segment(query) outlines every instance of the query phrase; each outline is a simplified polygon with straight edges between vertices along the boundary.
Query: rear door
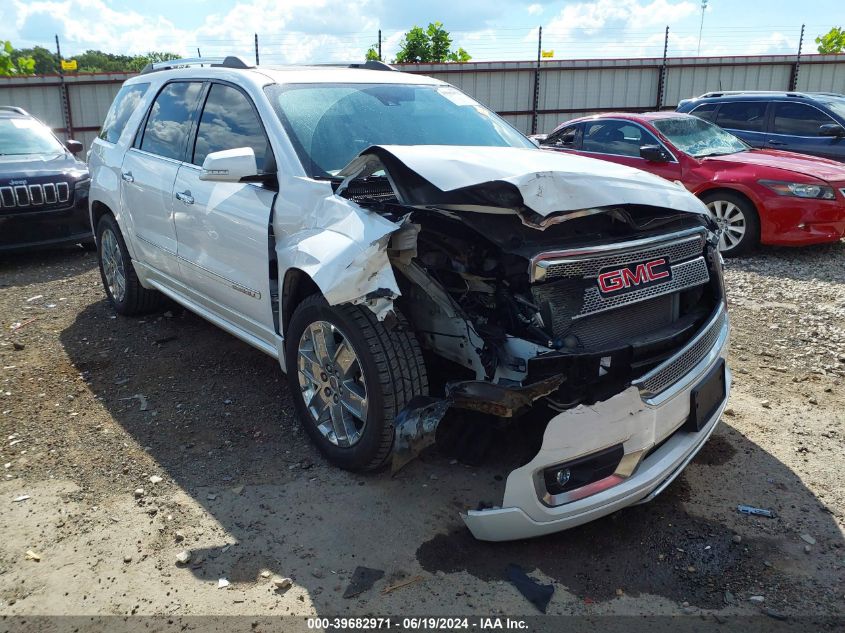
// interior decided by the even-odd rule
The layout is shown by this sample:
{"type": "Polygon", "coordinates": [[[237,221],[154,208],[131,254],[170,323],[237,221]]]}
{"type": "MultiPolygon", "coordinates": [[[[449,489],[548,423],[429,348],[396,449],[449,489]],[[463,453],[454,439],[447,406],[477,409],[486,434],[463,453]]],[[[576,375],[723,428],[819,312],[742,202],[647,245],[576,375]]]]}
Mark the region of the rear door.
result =
{"type": "Polygon", "coordinates": [[[201,165],[209,153],[230,149],[249,147],[254,151],[259,172],[276,173],[275,163],[268,139],[258,114],[249,96],[239,88],[229,84],[212,82],[204,104],[188,159],[179,169],[174,188],[175,222],[178,239],[178,252],[181,274],[188,287],[202,295],[198,299],[239,326],[261,336],[273,332],[273,318],[270,300],[269,239],[270,214],[276,193],[275,188],[261,183],[212,182],[200,180],[201,165]]]}
{"type": "Polygon", "coordinates": [[[671,155],[671,151],[667,148],[649,131],[639,124],[629,120],[611,119],[597,119],[583,123],[583,134],[581,140],[581,155],[600,158],[644,170],[672,181],[680,180],[681,176],[681,167],[674,157],[669,161],[665,162],[647,161],[640,156],[640,147],[647,145],[661,146],[671,155]]]}
{"type": "Polygon", "coordinates": [[[820,136],[819,127],[825,124],[837,124],[835,120],[821,110],[812,105],[790,101],[778,101],[773,104],[770,132],[767,137],[766,147],[797,152],[841,160],[845,147],[845,139],[840,137],[820,136]]]}
{"type": "Polygon", "coordinates": [[[716,124],[737,136],[753,147],[761,148],[765,146],[767,133],[766,126],[768,106],[769,102],[760,100],[752,101],[726,101],[721,103],[715,119],[716,124]]]}
{"type": "Polygon", "coordinates": [[[133,146],[126,152],[121,169],[122,206],[130,215],[135,238],[136,256],[144,263],[169,276],[178,277],[176,229],[173,216],[173,187],[180,164],[184,158],[191,130],[204,86],[203,82],[175,81],[165,85],[154,100],[133,146]]]}

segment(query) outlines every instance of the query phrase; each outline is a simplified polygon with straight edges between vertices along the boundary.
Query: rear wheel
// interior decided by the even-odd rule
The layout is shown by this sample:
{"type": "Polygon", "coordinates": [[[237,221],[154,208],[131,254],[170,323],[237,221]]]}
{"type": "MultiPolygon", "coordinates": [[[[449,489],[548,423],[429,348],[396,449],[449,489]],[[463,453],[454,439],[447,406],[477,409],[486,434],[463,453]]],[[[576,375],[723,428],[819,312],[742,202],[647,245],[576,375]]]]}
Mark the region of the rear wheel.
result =
{"type": "Polygon", "coordinates": [[[744,197],[728,192],[715,192],[701,196],[718,228],[719,242],[719,249],[724,256],[736,256],[746,253],[758,244],[760,231],[758,215],[754,205],[744,197]]]}
{"type": "Polygon", "coordinates": [[[97,250],[99,267],[104,288],[113,307],[117,313],[129,316],[149,312],[156,309],[160,304],[162,296],[157,291],[144,288],[139,281],[118,225],[113,216],[106,214],[100,220],[97,227],[97,250]]]}
{"type": "Polygon", "coordinates": [[[398,324],[391,328],[378,321],[371,311],[361,306],[329,306],[321,296],[315,295],[306,299],[296,308],[287,331],[286,350],[287,375],[298,415],[308,434],[330,461],[346,470],[365,471],[380,469],[388,461],[394,438],[393,420],[413,396],[426,394],[428,389],[427,377],[419,344],[404,318],[398,314],[398,324]]]}

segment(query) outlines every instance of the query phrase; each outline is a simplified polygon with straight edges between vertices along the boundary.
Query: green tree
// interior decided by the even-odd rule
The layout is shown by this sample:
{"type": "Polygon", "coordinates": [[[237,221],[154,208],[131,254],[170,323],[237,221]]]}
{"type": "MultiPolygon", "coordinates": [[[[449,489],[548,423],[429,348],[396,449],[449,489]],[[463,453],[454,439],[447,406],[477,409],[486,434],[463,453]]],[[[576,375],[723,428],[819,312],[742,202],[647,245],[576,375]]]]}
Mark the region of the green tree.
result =
{"type": "Polygon", "coordinates": [[[22,56],[14,57],[15,50],[10,41],[2,40],[0,43],[0,76],[8,76],[22,74],[34,74],[35,60],[31,57],[22,56]]]}
{"type": "Polygon", "coordinates": [[[471,56],[462,48],[451,50],[452,40],[449,32],[444,29],[442,23],[438,21],[429,24],[425,30],[418,26],[414,26],[411,30],[405,33],[395,60],[398,63],[451,62],[465,62],[470,60],[471,56]]]}
{"type": "Polygon", "coordinates": [[[840,27],[832,27],[829,32],[816,38],[815,41],[818,45],[818,52],[822,54],[837,53],[845,52],[845,30],[840,27]]]}
{"type": "Polygon", "coordinates": [[[34,73],[38,75],[57,73],[57,62],[55,53],[41,46],[36,46],[32,48],[16,49],[12,55],[14,61],[22,57],[26,58],[31,57],[35,62],[34,69],[34,73]]]}
{"type": "Polygon", "coordinates": [[[377,47],[377,44],[372,44],[366,52],[365,61],[380,61],[380,58],[377,47]]]}

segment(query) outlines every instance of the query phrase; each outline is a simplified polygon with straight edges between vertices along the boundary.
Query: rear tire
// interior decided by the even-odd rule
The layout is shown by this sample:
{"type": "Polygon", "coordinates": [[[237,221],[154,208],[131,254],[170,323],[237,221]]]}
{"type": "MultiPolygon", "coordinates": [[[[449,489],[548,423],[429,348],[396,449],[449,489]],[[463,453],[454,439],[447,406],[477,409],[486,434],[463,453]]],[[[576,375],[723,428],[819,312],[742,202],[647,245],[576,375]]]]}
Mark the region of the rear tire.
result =
{"type": "Polygon", "coordinates": [[[140,283],[116,220],[109,213],[100,218],[97,228],[97,256],[103,285],[109,300],[117,313],[126,316],[142,314],[153,311],[161,305],[162,295],[157,291],[144,288],[140,283]]]}
{"type": "Polygon", "coordinates": [[[701,199],[707,206],[713,220],[717,223],[719,231],[719,249],[724,257],[733,257],[745,254],[757,246],[760,238],[760,222],[755,206],[747,199],[740,195],[725,191],[717,191],[712,193],[702,195],[701,199]]]}
{"type": "Polygon", "coordinates": [[[381,469],[387,462],[393,445],[395,417],[414,396],[428,394],[428,381],[420,346],[404,317],[397,312],[397,323],[389,328],[366,307],[348,305],[330,306],[321,295],[312,295],[299,304],[293,314],[286,334],[285,349],[288,380],[298,416],[306,431],[321,451],[333,464],[350,471],[369,471],[381,469]]]}

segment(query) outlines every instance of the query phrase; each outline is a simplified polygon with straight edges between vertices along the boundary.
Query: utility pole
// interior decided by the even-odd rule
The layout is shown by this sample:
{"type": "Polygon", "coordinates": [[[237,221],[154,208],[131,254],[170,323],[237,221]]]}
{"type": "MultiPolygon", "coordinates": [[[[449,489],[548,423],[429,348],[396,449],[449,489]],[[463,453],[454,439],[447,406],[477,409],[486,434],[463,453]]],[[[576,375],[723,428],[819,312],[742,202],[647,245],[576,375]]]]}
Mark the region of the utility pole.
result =
{"type": "Polygon", "coordinates": [[[66,138],[71,139],[73,134],[72,123],[67,87],[65,80],[64,72],[62,66],[63,59],[61,53],[59,39],[57,33],[55,37],[57,61],[57,70],[59,75],[60,87],[60,95],[62,106],[62,111],[65,127],[66,138]]]}
{"type": "Polygon", "coordinates": [[[259,53],[258,36],[256,32],[254,35],[254,39],[255,61],[255,65],[258,66],[259,64],[259,53]]]}
{"type": "Polygon", "coordinates": [[[701,0],[701,17],[699,35],[698,41],[697,56],[700,56],[701,44],[702,35],[704,19],[704,15],[708,4],[708,0],[701,0]]]}
{"type": "Polygon", "coordinates": [[[660,110],[663,106],[667,68],[668,41],[669,33],[669,26],[667,25],[665,30],[664,43],[664,48],[662,62],[659,72],[656,109],[660,110]]]}
{"type": "Polygon", "coordinates": [[[538,38],[537,61],[535,71],[535,75],[533,99],[531,134],[537,134],[539,95],[540,71],[542,48],[542,26],[540,26],[538,30],[538,38]]]}
{"type": "Polygon", "coordinates": [[[379,61],[383,61],[382,56],[382,32],[380,28],[378,31],[378,57],[379,61]]]}
{"type": "Polygon", "coordinates": [[[795,91],[797,88],[798,74],[799,74],[805,28],[805,24],[802,24],[801,29],[798,49],[795,63],[793,65],[792,71],[789,84],[789,91],[795,91]]]}
{"type": "Polygon", "coordinates": [[[198,58],[199,58],[203,57],[201,55],[200,47],[197,47],[197,54],[198,58]]]}

